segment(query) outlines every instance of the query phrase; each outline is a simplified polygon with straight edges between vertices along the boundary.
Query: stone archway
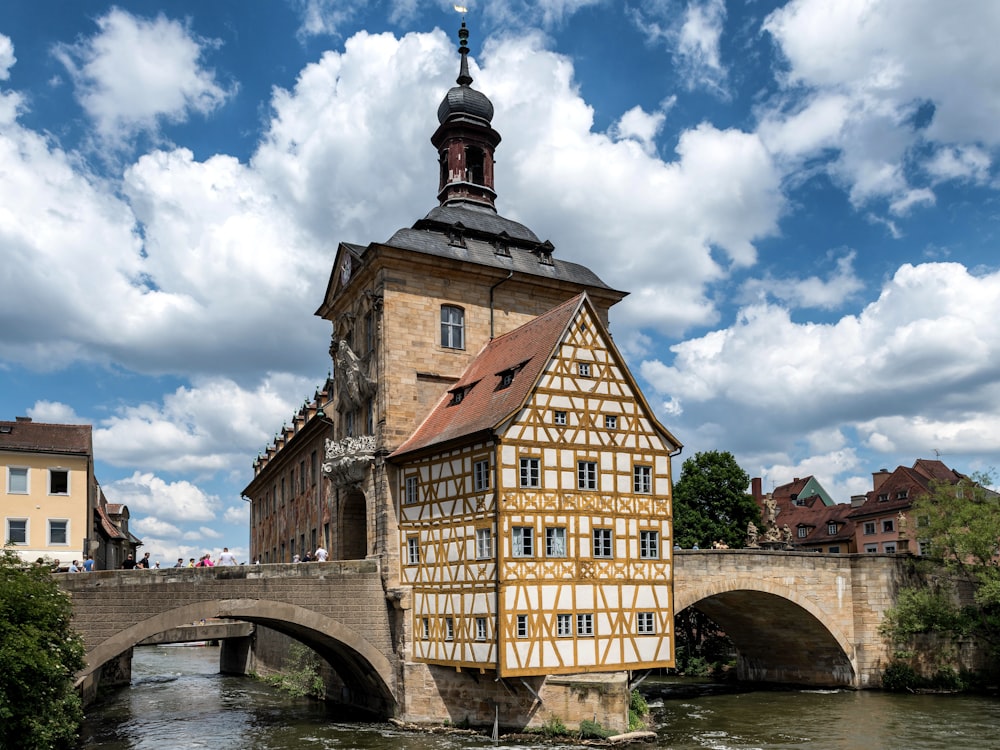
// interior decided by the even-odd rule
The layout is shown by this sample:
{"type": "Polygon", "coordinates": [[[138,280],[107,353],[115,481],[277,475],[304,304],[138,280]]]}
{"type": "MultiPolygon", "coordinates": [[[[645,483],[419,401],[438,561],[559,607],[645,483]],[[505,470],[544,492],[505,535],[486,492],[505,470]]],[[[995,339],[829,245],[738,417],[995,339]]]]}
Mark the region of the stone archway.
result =
{"type": "Polygon", "coordinates": [[[339,523],[340,559],[348,560],[355,559],[365,559],[368,554],[367,503],[364,493],[355,488],[348,490],[341,506],[339,523]]]}
{"type": "Polygon", "coordinates": [[[706,614],[726,632],[738,652],[737,677],[742,681],[807,685],[821,687],[859,687],[853,651],[848,641],[820,619],[809,603],[763,590],[757,587],[748,586],[702,593],[706,595],[691,601],[682,596],[676,603],[677,613],[690,606],[706,614]]]}
{"type": "Polygon", "coordinates": [[[375,714],[393,716],[395,709],[395,669],[391,661],[362,635],[350,627],[316,612],[293,604],[259,599],[231,599],[198,602],[163,612],[116,633],[91,649],[86,654],[87,666],[77,674],[77,686],[84,686],[98,676],[102,666],[151,636],[206,618],[228,618],[262,625],[294,638],[316,651],[346,683],[350,683],[362,702],[358,707],[375,714]]]}

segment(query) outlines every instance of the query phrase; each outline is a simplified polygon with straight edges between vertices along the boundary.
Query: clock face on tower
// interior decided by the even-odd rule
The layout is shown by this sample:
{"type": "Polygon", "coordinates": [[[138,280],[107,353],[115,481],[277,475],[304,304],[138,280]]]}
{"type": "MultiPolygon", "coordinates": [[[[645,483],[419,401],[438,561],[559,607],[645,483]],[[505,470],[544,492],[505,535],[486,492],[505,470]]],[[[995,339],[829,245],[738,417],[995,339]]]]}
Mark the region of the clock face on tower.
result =
{"type": "Polygon", "coordinates": [[[341,270],[341,283],[345,284],[349,281],[351,274],[351,260],[349,256],[348,256],[343,259],[341,270]]]}

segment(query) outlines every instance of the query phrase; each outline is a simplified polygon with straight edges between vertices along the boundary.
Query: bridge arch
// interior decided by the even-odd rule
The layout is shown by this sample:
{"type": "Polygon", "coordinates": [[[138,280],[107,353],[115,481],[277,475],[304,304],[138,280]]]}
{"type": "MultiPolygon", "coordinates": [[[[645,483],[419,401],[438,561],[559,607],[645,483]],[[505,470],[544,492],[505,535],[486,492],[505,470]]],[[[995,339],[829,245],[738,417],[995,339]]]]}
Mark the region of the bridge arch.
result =
{"type": "Polygon", "coordinates": [[[833,687],[858,687],[858,668],[855,650],[851,640],[814,601],[798,594],[792,586],[749,576],[728,576],[724,579],[675,588],[674,608],[677,613],[692,606],[714,620],[728,635],[738,651],[737,674],[739,680],[833,687]]]}
{"type": "Polygon", "coordinates": [[[395,671],[388,658],[362,635],[350,627],[315,611],[291,603],[257,599],[226,599],[200,601],[164,611],[120,631],[90,649],[86,654],[87,666],[76,675],[78,684],[87,679],[103,665],[147,638],[168,630],[211,618],[227,618],[241,620],[267,627],[296,639],[312,648],[331,665],[344,682],[362,688],[357,692],[365,697],[364,708],[374,713],[392,716],[395,705],[395,671]]]}

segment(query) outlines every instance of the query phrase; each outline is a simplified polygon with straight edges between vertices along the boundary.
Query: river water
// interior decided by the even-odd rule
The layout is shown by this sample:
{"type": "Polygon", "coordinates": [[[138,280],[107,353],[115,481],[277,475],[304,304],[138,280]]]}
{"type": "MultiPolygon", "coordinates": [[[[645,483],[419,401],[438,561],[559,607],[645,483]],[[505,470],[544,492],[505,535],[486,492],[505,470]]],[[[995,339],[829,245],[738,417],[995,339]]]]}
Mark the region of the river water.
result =
{"type": "MultiPolygon", "coordinates": [[[[178,750],[192,748],[254,750],[449,750],[496,747],[487,737],[405,732],[387,724],[357,723],[310,699],[294,699],[261,682],[218,674],[218,649],[210,647],[161,646],[135,649],[132,686],[115,692],[88,709],[79,748],[111,750],[178,750]]],[[[884,750],[895,747],[910,750],[992,750],[1000,748],[1000,698],[978,696],[898,695],[869,691],[760,691],[714,695],[708,685],[699,697],[672,697],[676,692],[667,687],[646,683],[658,740],[635,747],[683,750],[884,750]]],[[[499,747],[552,748],[550,744],[501,742],[499,747]]]]}

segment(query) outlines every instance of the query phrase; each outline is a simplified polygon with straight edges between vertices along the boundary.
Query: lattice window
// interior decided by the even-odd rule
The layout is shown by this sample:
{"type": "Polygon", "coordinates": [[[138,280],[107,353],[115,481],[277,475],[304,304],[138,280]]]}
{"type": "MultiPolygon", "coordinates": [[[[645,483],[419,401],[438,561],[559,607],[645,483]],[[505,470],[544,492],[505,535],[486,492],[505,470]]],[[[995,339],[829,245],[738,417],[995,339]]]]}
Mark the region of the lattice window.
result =
{"type": "Polygon", "coordinates": [[[516,615],[516,634],[518,638],[527,638],[529,634],[528,623],[528,615],[516,615]]]}
{"type": "Polygon", "coordinates": [[[419,478],[416,476],[409,476],[405,478],[405,483],[404,502],[407,504],[416,504],[419,500],[419,478]]]}
{"type": "Polygon", "coordinates": [[[416,565],[420,563],[420,549],[419,538],[416,536],[411,536],[407,538],[407,560],[409,565],[416,565]]]}
{"type": "Polygon", "coordinates": [[[534,457],[520,458],[520,486],[534,488],[540,487],[540,459],[534,457]]]}
{"type": "Polygon", "coordinates": [[[484,491],[489,489],[490,483],[489,473],[490,465],[488,459],[474,462],[474,483],[475,491],[484,491]]]}
{"type": "Polygon", "coordinates": [[[492,536],[490,528],[476,528],[476,553],[477,559],[488,559],[493,556],[492,543],[492,536]]]}
{"type": "Polygon", "coordinates": [[[655,617],[653,612],[637,612],[637,633],[640,635],[650,635],[655,634],[655,617]]]}
{"type": "Polygon", "coordinates": [[[460,307],[449,305],[441,305],[441,345],[447,348],[464,349],[464,310],[460,307]]]}
{"type": "Polygon", "coordinates": [[[597,463],[592,461],[578,461],[578,489],[583,490],[597,490],[597,463]]]}
{"type": "Polygon", "coordinates": [[[577,637],[592,637],[594,634],[593,613],[581,613],[576,615],[577,633],[577,637]]]}
{"type": "Polygon", "coordinates": [[[650,494],[652,491],[652,466],[636,465],[633,471],[633,491],[638,494],[650,494]]]}
{"type": "Polygon", "coordinates": [[[659,559],[659,532],[655,530],[640,530],[640,558],[645,559],[659,559]]]}
{"type": "Polygon", "coordinates": [[[556,633],[558,637],[572,637],[572,615],[568,614],[556,614],[556,633]]]}
{"type": "Polygon", "coordinates": [[[530,557],[534,556],[534,531],[532,527],[512,527],[512,554],[516,557],[530,557]]]}
{"type": "Polygon", "coordinates": [[[545,529],[546,539],[546,556],[549,557],[559,558],[566,557],[566,529],[563,527],[550,527],[545,529]]]}
{"type": "Polygon", "coordinates": [[[596,558],[613,558],[613,535],[611,529],[601,528],[593,529],[593,556],[596,558]]]}

